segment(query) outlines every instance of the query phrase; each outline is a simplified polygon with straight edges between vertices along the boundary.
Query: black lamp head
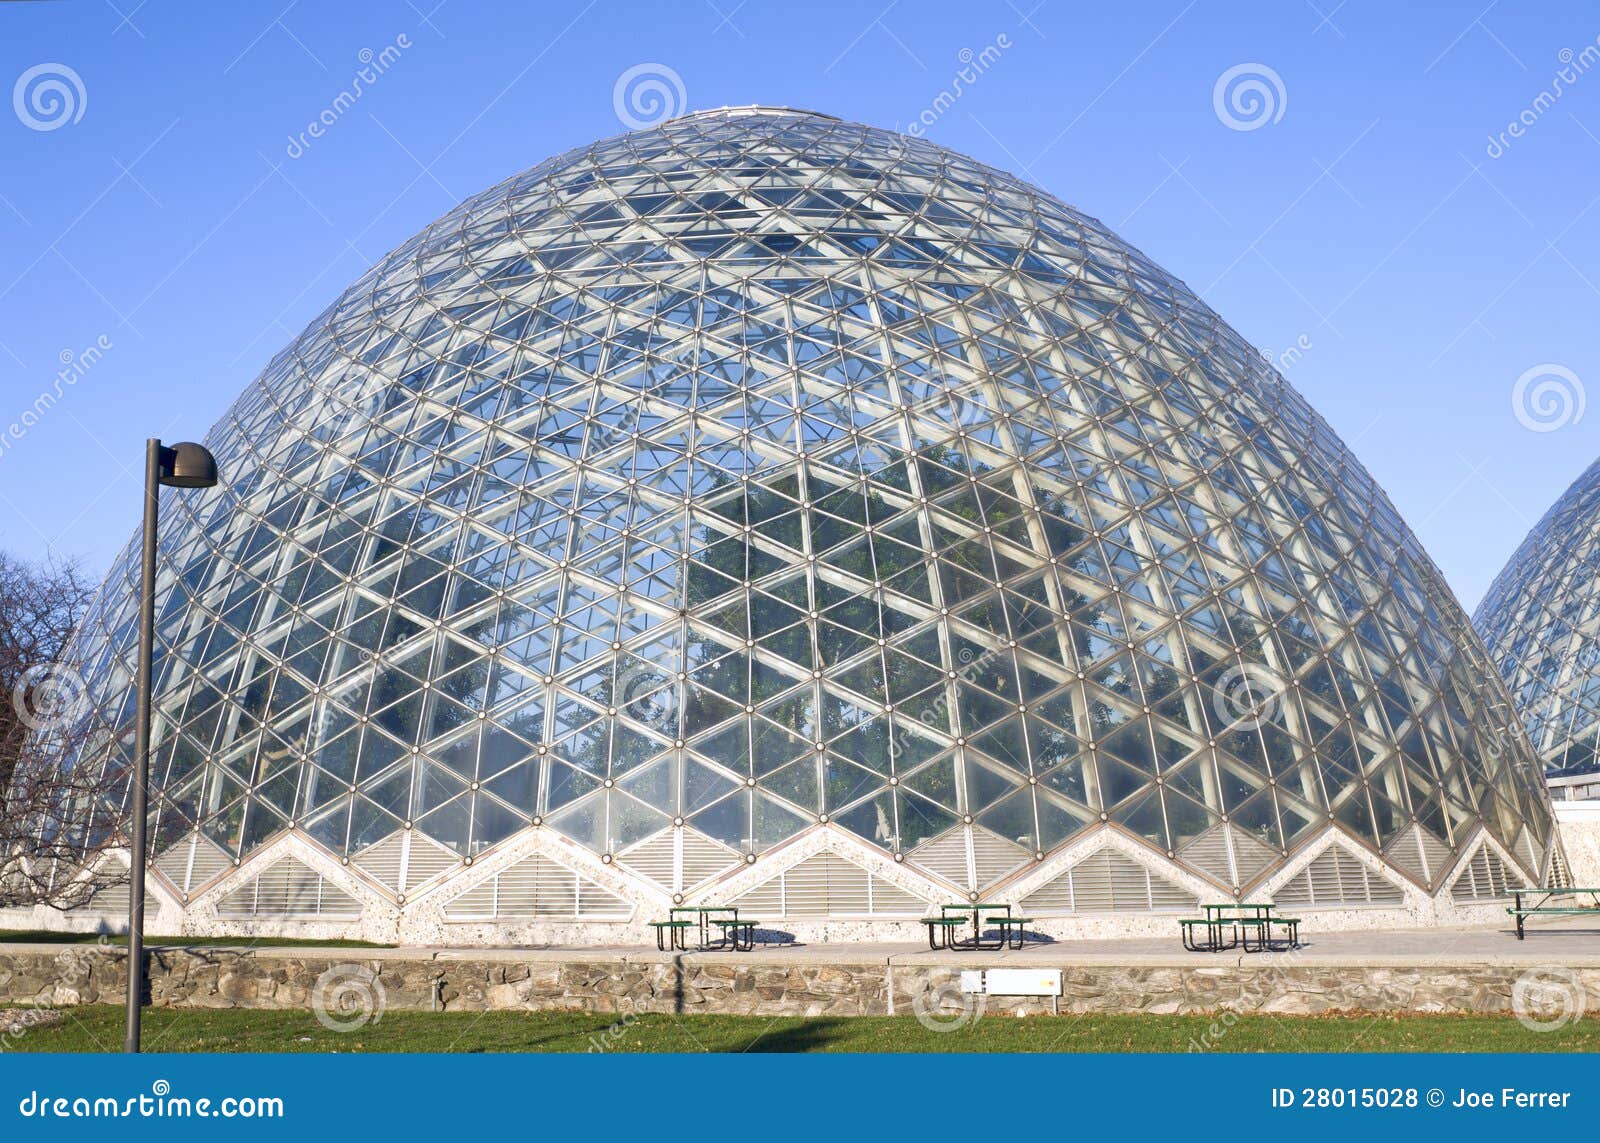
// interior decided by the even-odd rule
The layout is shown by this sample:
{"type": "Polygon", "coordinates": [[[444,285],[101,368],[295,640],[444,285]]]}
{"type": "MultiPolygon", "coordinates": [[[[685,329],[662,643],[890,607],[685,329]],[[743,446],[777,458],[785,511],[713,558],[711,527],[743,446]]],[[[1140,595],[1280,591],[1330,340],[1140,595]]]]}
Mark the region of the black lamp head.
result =
{"type": "Polygon", "coordinates": [[[190,442],[182,442],[162,449],[160,483],[165,486],[183,488],[196,488],[213,487],[218,483],[218,472],[215,458],[203,445],[190,442]]]}

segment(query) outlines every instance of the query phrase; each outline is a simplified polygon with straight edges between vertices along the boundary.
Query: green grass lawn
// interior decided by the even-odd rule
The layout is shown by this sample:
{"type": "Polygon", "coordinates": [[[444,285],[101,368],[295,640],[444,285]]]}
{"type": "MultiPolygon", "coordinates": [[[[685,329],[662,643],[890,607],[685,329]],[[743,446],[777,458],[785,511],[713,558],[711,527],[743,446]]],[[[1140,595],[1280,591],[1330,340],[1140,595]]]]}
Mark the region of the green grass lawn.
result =
{"type": "MultiPolygon", "coordinates": [[[[393,946],[353,940],[292,938],[275,936],[227,938],[148,935],[143,939],[147,948],[159,946],[262,947],[389,948],[393,946]]],[[[36,931],[0,930],[0,944],[95,944],[103,939],[113,946],[126,947],[127,936],[115,934],[71,933],[36,931]]]]}
{"type": "MultiPolygon", "coordinates": [[[[958,1052],[1189,1051],[1193,1042],[1224,1052],[1275,1051],[1523,1052],[1600,1050],[1600,1020],[1580,1021],[1557,1032],[1532,1033],[1510,1017],[1433,1016],[1308,1018],[1244,1016],[1225,1024],[1213,1017],[1137,1015],[1021,1018],[987,1015],[959,1029],[935,1033],[910,1017],[783,1018],[641,1015],[620,1022],[608,1015],[561,1012],[431,1013],[391,1011],[364,1027],[346,1032],[329,1031],[309,1011],[177,1010],[146,1010],[143,1045],[148,1052],[750,1052],[958,1052]]],[[[120,1051],[124,1016],[121,1007],[90,1006],[67,1010],[64,1023],[0,1041],[5,1050],[35,1052],[120,1051]]]]}

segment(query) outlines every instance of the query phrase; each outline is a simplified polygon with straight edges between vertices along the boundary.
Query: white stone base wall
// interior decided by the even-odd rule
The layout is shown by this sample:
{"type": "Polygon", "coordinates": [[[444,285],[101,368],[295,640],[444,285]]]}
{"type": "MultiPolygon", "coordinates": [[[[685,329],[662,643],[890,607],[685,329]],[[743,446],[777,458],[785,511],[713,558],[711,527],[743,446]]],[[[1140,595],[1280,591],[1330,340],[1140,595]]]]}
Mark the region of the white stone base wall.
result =
{"type": "Polygon", "coordinates": [[[1587,887],[1600,887],[1600,800],[1582,801],[1558,801],[1553,804],[1568,865],[1575,885],[1587,887]]]}

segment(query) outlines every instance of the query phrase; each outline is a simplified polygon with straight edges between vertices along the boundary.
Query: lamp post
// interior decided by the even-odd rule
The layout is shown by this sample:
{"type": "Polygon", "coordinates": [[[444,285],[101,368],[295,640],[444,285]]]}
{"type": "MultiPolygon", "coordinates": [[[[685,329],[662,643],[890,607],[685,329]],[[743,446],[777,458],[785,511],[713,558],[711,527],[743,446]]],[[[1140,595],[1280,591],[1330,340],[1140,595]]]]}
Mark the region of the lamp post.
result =
{"type": "Polygon", "coordinates": [[[154,615],[159,495],[159,487],[202,488],[218,484],[216,459],[200,444],[185,442],[166,448],[157,438],[147,440],[138,663],[136,681],[136,729],[135,733],[129,909],[129,939],[125,1053],[140,1052],[141,1007],[144,983],[143,936],[147,855],[149,759],[153,674],[154,615]]]}

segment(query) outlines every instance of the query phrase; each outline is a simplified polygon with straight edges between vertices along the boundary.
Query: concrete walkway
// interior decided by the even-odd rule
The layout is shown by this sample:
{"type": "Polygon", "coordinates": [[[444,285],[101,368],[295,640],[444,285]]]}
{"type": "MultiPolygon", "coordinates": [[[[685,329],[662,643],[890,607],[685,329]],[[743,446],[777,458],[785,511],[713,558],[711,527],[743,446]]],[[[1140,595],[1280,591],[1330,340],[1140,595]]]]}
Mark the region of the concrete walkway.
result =
{"type": "MultiPolygon", "coordinates": [[[[1539,920],[1529,924],[1527,940],[1518,941],[1511,927],[1463,929],[1412,929],[1321,933],[1303,930],[1300,950],[1273,954],[1247,954],[1237,950],[1213,955],[1184,951],[1177,938],[1029,942],[1022,950],[931,951],[922,943],[852,943],[761,946],[748,955],[719,951],[664,954],[650,945],[520,948],[408,947],[389,949],[347,949],[343,954],[358,960],[511,961],[530,964],[573,962],[663,963],[674,959],[834,965],[852,967],[931,964],[1073,966],[1179,966],[1187,968],[1232,965],[1263,968],[1290,963],[1306,967],[1384,967],[1479,964],[1526,965],[1554,963],[1577,967],[1600,967],[1600,917],[1539,920]]],[[[267,941],[243,946],[223,941],[205,947],[241,949],[290,957],[309,954],[324,956],[337,950],[314,947],[281,947],[267,941]]],[[[0,946],[0,957],[7,952],[83,949],[83,945],[0,946]]]]}

